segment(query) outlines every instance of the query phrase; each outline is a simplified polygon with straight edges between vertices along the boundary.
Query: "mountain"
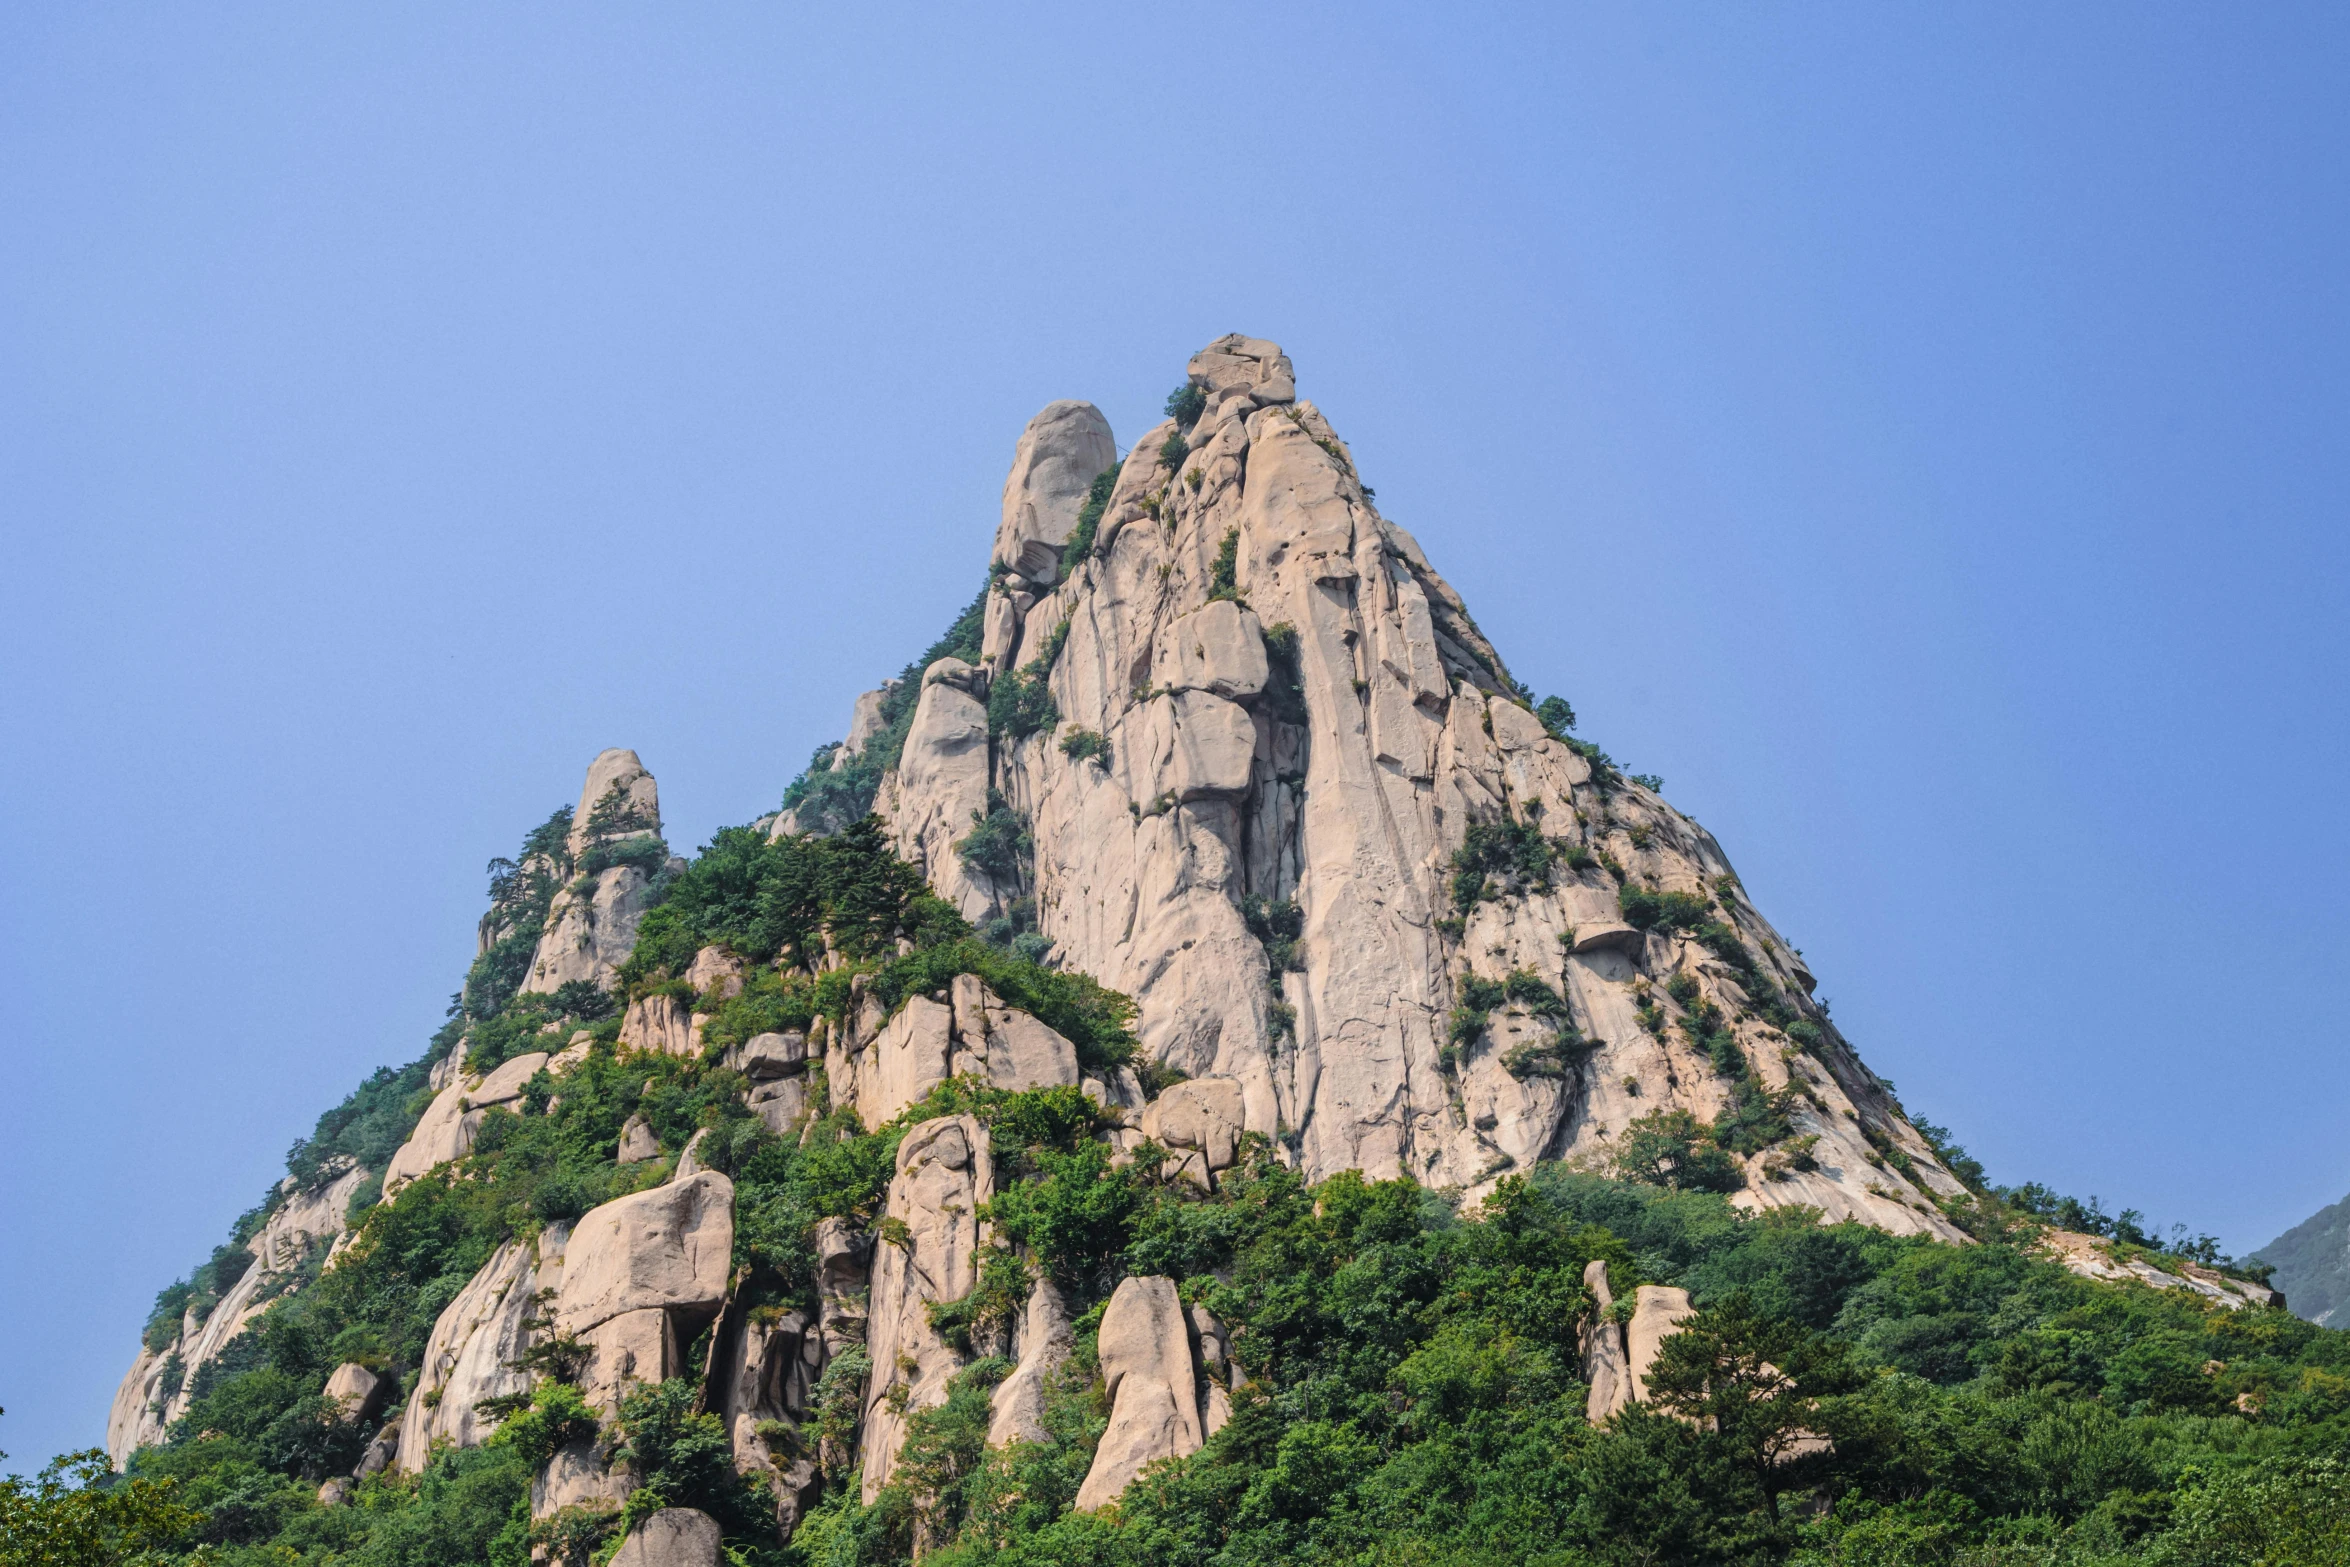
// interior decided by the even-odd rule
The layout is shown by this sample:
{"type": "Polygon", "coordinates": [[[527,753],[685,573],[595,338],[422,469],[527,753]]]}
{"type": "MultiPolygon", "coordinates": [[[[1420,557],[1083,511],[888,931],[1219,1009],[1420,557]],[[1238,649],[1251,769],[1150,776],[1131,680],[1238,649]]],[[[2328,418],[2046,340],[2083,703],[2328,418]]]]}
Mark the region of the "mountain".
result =
{"type": "Polygon", "coordinates": [[[1869,1071],[1712,836],[1578,734],[1570,702],[1522,685],[1413,537],[1389,519],[1276,344],[1230,335],[1193,357],[1162,421],[1125,452],[1090,403],[1051,403],[1019,435],[980,592],[930,649],[854,706],[772,814],[674,854],[642,759],[615,748],[493,874],[476,957],[449,1018],[418,1062],[377,1073],[296,1148],[284,1179],[200,1269],[162,1293],[109,1420],[109,1455],[131,1479],[97,1496],[172,1559],[338,1562],[980,1562],[1947,1561],[1961,1546],[2086,1561],[2260,1533],[2277,1561],[2340,1545],[2350,1339],[2287,1317],[2259,1278],[2033,1186],[2004,1193],[1869,1071]]]}
{"type": "Polygon", "coordinates": [[[2274,1266],[2274,1280],[2305,1318],[2321,1325],[2330,1324],[2350,1301],[2350,1197],[2322,1210],[2252,1254],[2248,1260],[2274,1266]]]}

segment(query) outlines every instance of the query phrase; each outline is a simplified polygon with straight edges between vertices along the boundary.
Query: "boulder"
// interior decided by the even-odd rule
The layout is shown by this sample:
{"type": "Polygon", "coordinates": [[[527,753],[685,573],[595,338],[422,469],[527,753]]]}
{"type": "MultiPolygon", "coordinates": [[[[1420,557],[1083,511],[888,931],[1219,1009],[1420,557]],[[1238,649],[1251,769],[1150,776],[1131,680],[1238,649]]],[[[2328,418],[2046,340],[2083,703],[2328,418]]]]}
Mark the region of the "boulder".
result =
{"type": "Polygon", "coordinates": [[[1625,1338],[1632,1399],[1644,1402],[1648,1400],[1647,1373],[1662,1343],[1680,1329],[1678,1324],[1696,1312],[1685,1289],[1641,1284],[1636,1290],[1633,1314],[1626,1326],[1625,1338]]]}
{"type": "Polygon", "coordinates": [[[1110,1420],[1074,1505],[1085,1511],[1113,1503],[1146,1466],[1162,1459],[1183,1457],[1199,1450],[1205,1440],[1188,1321],[1172,1280],[1161,1277],[1129,1277],[1119,1285],[1102,1317],[1098,1337],[1099,1362],[1111,1408],[1110,1420]]]}
{"type": "Polygon", "coordinates": [[[1118,464],[1116,445],[1108,422],[1094,405],[1078,401],[1055,401],[1030,419],[1019,440],[1003,491],[1002,514],[992,559],[1034,583],[1049,584],[1058,577],[1062,547],[1075,527],[1079,511],[1095,476],[1118,464]]]}
{"type": "Polygon", "coordinates": [[[1203,691],[1186,691],[1158,697],[1146,706],[1140,726],[1133,727],[1142,747],[1136,759],[1142,763],[1152,799],[1181,802],[1246,793],[1252,781],[1257,737],[1253,718],[1240,706],[1203,691]]]}
{"type": "Polygon", "coordinates": [[[560,1075],[587,1058],[593,1048],[593,1037],[585,1030],[574,1031],[563,1049],[550,1057],[546,1064],[546,1069],[552,1075],[560,1075]]]}
{"type": "Polygon", "coordinates": [[[357,1424],[372,1418],[380,1409],[394,1384],[368,1368],[352,1362],[343,1362],[331,1373],[323,1390],[324,1398],[338,1410],[344,1423],[357,1424]]]}
{"type": "Polygon", "coordinates": [[[866,1395],[863,1446],[863,1500],[869,1504],[892,1472],[910,1413],[944,1402],[948,1381],[965,1360],[931,1325],[928,1307],[965,1296],[976,1282],[980,1231],[978,1211],[995,1194],[988,1132],[975,1117],[965,1114],[931,1119],[911,1129],[900,1144],[885,1207],[884,1239],[874,1250],[866,1337],[874,1368],[866,1395]]]}
{"type": "Polygon", "coordinates": [[[559,1331],[577,1334],[629,1312],[658,1308],[678,1313],[695,1332],[723,1302],[731,1264],[733,1184],[723,1173],[707,1171],[608,1202],[584,1215],[572,1231],[553,1317],[559,1331]]]}
{"type": "Polygon", "coordinates": [[[808,1081],[805,1077],[792,1077],[757,1084],[746,1094],[746,1104],[756,1113],[771,1132],[780,1137],[794,1135],[806,1117],[809,1102],[808,1081]]]}
{"type": "Polygon", "coordinates": [[[983,1011],[988,1030],[984,1036],[986,1075],[991,1086],[1009,1092],[1054,1086],[1076,1086],[1081,1078],[1075,1047],[1059,1033],[1026,1012],[991,1005],[983,1011]]]}
{"type": "Polygon", "coordinates": [[[1283,404],[1295,399],[1294,369],[1277,344],[1234,333],[1215,340],[1191,359],[1186,370],[1191,382],[1204,388],[1214,400],[1235,392],[1244,393],[1257,404],[1283,404]]]}
{"type": "Polygon", "coordinates": [[[607,1467],[597,1438],[585,1438],[560,1447],[534,1478],[531,1489],[531,1517],[540,1523],[566,1508],[583,1507],[598,1510],[616,1510],[632,1488],[633,1474],[628,1466],[607,1467]]]}
{"type": "Polygon", "coordinates": [[[617,1142],[616,1163],[625,1165],[645,1161],[658,1157],[660,1150],[658,1142],[642,1115],[632,1114],[624,1123],[617,1142]]]}
{"type": "Polygon", "coordinates": [[[809,1056],[808,1040],[803,1032],[793,1030],[786,1032],[767,1032],[755,1036],[728,1052],[728,1064],[756,1083],[794,1075],[806,1069],[809,1056]]]}
{"type": "MultiPolygon", "coordinates": [[[[1230,1167],[1235,1162],[1239,1136],[1244,1127],[1245,1111],[1242,1085],[1230,1078],[1202,1078],[1175,1084],[1144,1108],[1139,1129],[1143,1135],[1180,1154],[1197,1154],[1197,1169],[1192,1172],[1204,1185],[1212,1172],[1230,1167]]],[[[1189,1170],[1193,1161],[1185,1159],[1179,1162],[1189,1170]]]]}
{"type": "Polygon", "coordinates": [[[683,978],[693,987],[697,994],[719,1000],[728,999],[741,993],[745,966],[744,961],[723,947],[705,946],[699,950],[683,978]]]}
{"type": "Polygon", "coordinates": [[[394,1462],[397,1456],[400,1421],[394,1420],[387,1423],[380,1429],[363,1454],[353,1473],[354,1479],[362,1479],[382,1471],[394,1462]]]}
{"type": "Polygon", "coordinates": [[[1152,679],[1158,687],[1178,691],[1200,690],[1230,701],[1252,697],[1263,691],[1269,672],[1261,625],[1253,611],[1231,601],[1218,600],[1172,621],[1153,646],[1152,679]]]}
{"type": "Polygon", "coordinates": [[[611,1561],[611,1567],[723,1567],[720,1526],[711,1516],[694,1509],[671,1508],[652,1513],[627,1538],[611,1561]]]}

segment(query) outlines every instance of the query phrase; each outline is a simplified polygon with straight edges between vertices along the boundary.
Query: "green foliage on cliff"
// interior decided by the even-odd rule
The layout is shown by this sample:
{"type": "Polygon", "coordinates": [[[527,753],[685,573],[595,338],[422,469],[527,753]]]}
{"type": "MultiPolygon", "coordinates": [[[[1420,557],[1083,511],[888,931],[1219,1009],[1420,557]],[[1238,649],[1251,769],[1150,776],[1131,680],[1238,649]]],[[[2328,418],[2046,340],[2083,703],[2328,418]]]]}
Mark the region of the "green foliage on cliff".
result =
{"type": "Polygon", "coordinates": [[[923,1473],[902,1468],[871,1509],[835,1498],[805,1525],[793,1553],[809,1564],[902,1563],[925,1532],[932,1564],[1254,1567],[1279,1563],[1804,1564],[2339,1563],[2346,1539],[2342,1453],[2350,1438],[2350,1339],[2273,1312],[2207,1312],[2180,1296],[2085,1282],[2003,1240],[1963,1249],[1785,1213],[1749,1217],[1712,1194],[1623,1185],[1548,1169],[1508,1183],[1473,1217],[1414,1186],[1341,1175],[1313,1189],[1262,1156],[1213,1198],[1154,1181],[1147,1163],[1098,1170],[1076,1152],[1037,1150],[1015,1222],[1085,1305],[1125,1271],[1167,1273],[1226,1322],[1247,1377],[1230,1424],[1197,1456],[1150,1471],[1115,1509],[1087,1516],[1066,1510],[1102,1427],[1102,1403],[1082,1385],[1091,1346],[1081,1317],[1076,1380],[1047,1405],[1051,1440],[990,1454],[968,1442],[969,1409],[918,1413],[908,1439],[945,1456],[923,1473]],[[1577,1333],[1588,1312],[1581,1267],[1603,1259],[1619,1297],[1640,1281],[1681,1284],[1702,1309],[1656,1366],[1656,1401],[1599,1430],[1586,1424],[1577,1333]],[[1026,1217],[1039,1204],[1061,1216],[1048,1232],[1026,1217]]]}

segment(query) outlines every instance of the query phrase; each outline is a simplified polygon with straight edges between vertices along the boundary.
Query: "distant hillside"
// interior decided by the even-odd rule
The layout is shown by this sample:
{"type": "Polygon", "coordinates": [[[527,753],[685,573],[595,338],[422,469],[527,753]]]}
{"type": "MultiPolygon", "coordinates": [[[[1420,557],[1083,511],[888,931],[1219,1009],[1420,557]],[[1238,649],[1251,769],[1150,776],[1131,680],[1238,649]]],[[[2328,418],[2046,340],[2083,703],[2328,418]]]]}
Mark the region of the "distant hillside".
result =
{"type": "Polygon", "coordinates": [[[2330,1326],[2350,1299],[2350,1196],[2321,1211],[2254,1253],[2251,1260],[2273,1264],[2276,1270],[2272,1283],[2285,1294],[2292,1310],[2313,1323],[2330,1326]]]}

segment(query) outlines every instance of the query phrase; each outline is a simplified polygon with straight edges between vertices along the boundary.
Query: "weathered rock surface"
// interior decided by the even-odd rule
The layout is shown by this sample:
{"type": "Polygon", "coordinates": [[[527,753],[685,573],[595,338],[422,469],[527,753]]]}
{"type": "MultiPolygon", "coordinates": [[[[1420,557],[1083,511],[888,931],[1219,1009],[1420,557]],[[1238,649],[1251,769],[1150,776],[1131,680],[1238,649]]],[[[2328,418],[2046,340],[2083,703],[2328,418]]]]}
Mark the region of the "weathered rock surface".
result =
{"type": "Polygon", "coordinates": [[[722,1172],[705,1172],[620,1198],[589,1211],[574,1226],[553,1318],[560,1331],[579,1334],[627,1313],[656,1308],[682,1314],[697,1332],[724,1300],[733,1243],[733,1184],[722,1172]]]}
{"type": "Polygon", "coordinates": [[[1604,1262],[1596,1259],[1587,1264],[1583,1280],[1596,1305],[1580,1332],[1580,1346],[1585,1379],[1588,1385],[1587,1418],[1594,1425],[1603,1423],[1632,1401],[1632,1381],[1622,1326],[1611,1317],[1614,1301],[1604,1262]]]}
{"type": "Polygon", "coordinates": [[[322,1391],[323,1396],[340,1410],[342,1419],[347,1423],[356,1424],[367,1420],[379,1412],[394,1384],[368,1368],[352,1362],[346,1362],[338,1365],[330,1375],[322,1391]]]}
{"type": "Polygon", "coordinates": [[[138,1448],[162,1441],[169,1424],[185,1412],[193,1380],[269,1303],[284,1279],[343,1234],[347,1209],[368,1172],[345,1160],[328,1168],[319,1184],[305,1190],[289,1178],[281,1185],[276,1207],[246,1246],[255,1261],[204,1317],[185,1313],[177,1337],[157,1353],[142,1346],[110,1405],[106,1437],[107,1452],[118,1467],[138,1448]],[[177,1374],[166,1387],[176,1356],[177,1374]]]}
{"type": "Polygon", "coordinates": [[[483,1077],[470,1077],[460,1070],[455,1080],[440,1090],[405,1142],[388,1163],[382,1188],[387,1198],[430,1169],[469,1154],[478,1128],[490,1109],[511,1106],[520,1099],[529,1079],[551,1060],[546,1052],[531,1052],[508,1060],[483,1077]]]}
{"type": "Polygon", "coordinates": [[[477,1446],[494,1426],[475,1407],[479,1400],[528,1391],[530,1378],[511,1364],[529,1345],[532,1336],[526,1324],[535,1316],[534,1294],[562,1277],[568,1226],[550,1224],[534,1245],[516,1242],[501,1246],[436,1320],[399,1428],[396,1465],[403,1474],[421,1473],[436,1445],[477,1446]]]}
{"type": "Polygon", "coordinates": [[[924,1122],[909,1131],[900,1146],[885,1208],[885,1236],[874,1249],[866,1336],[874,1368],[864,1403],[863,1498],[869,1504],[893,1470],[909,1413],[944,1402],[947,1382],[965,1358],[938,1336],[925,1307],[964,1296],[975,1282],[980,1233],[977,1212],[995,1193],[987,1131],[974,1116],[955,1115],[924,1122]]]}
{"type": "Polygon", "coordinates": [[[624,1123],[617,1141],[615,1162],[622,1165],[641,1162],[658,1157],[660,1152],[658,1141],[641,1115],[632,1114],[624,1123]]]}
{"type": "Polygon", "coordinates": [[[612,1559],[611,1567],[723,1567],[722,1532],[716,1520],[698,1510],[671,1508],[653,1513],[630,1534],[612,1559]]]}
{"type": "Polygon", "coordinates": [[[630,1003],[624,1015],[619,1041],[623,1048],[656,1052],[679,1056],[692,1056],[695,1052],[690,1009],[683,999],[666,993],[656,992],[638,998],[630,1003]]]}
{"type": "Polygon", "coordinates": [[[2041,1233],[2037,1246],[2076,1275],[2115,1282],[2139,1282],[2159,1289],[2187,1291],[2230,1310],[2256,1306],[2283,1306],[2286,1298],[2271,1287],[2236,1278],[2194,1263],[2175,1261],[2163,1269],[2141,1258],[2119,1255],[2107,1242],[2080,1232],[2051,1228],[2041,1233]]]}
{"type": "Polygon", "coordinates": [[[1049,404],[1029,421],[1019,440],[1003,492],[1002,513],[992,559],[1033,583],[1049,585],[1058,575],[1063,545],[1075,527],[1080,507],[1094,478],[1117,463],[1116,447],[1109,424],[1093,404],[1077,401],[1060,401],[1049,404]]]}
{"type": "Polygon", "coordinates": [[[1645,1402],[1648,1397],[1647,1374],[1663,1341],[1678,1331],[1681,1322],[1695,1313],[1687,1291],[1673,1287],[1640,1285],[1635,1292],[1633,1313],[1624,1328],[1632,1400],[1645,1402]]]}
{"type": "MultiPolygon", "coordinates": [[[[883,783],[880,806],[936,888],[971,914],[988,902],[951,852],[992,785],[1032,823],[1037,918],[1059,961],[1135,998],[1144,1056],[1189,1075],[1239,1084],[1243,1130],[1287,1135],[1288,1155],[1314,1179],[1349,1167],[1480,1192],[1541,1158],[1604,1162],[1630,1121],[1658,1110],[1718,1115],[1734,1086],[1691,1041],[1665,982],[1686,975],[1725,1017],[1765,1090],[1795,1089],[1794,1130],[1809,1154],[1757,1157],[1736,1200],[1752,1208],[1804,1205],[1894,1231],[1963,1239],[1936,1203],[1962,1190],[1813,1001],[1811,974],[1742,892],[1718,843],[1659,797],[1553,737],[1521,702],[1505,665],[1411,535],[1379,515],[1344,444],[1312,404],[1295,402],[1294,370],[1276,344],[1233,335],[1208,345],[1189,366],[1207,408],[1186,432],[1167,422],[1138,438],[1119,470],[1092,556],[1069,573],[1001,581],[988,599],[985,661],[991,670],[1022,666],[1068,626],[1046,679],[1062,721],[1106,736],[1108,757],[1082,763],[1061,753],[1058,730],[987,748],[979,704],[935,695],[932,742],[883,783]],[[1451,1048],[1447,1023],[1463,981],[1527,970],[1563,998],[1568,1022],[1503,1008],[1482,1035],[1451,1048]],[[1472,828],[1538,834],[1554,855],[1546,875],[1495,874],[1468,909],[1455,907],[1451,874],[1472,828]],[[1639,929],[1621,910],[1618,886],[1696,895],[1742,953],[1736,965],[1694,939],[1639,929]],[[1240,908],[1251,897],[1298,909],[1297,971],[1274,975],[1240,908]],[[1817,1036],[1801,1048],[1758,1015],[1764,1002],[1783,1004],[1817,1036]],[[1661,1034],[1641,1025],[1641,999],[1658,996],[1661,1034]],[[1907,1155],[1898,1170],[1871,1138],[1907,1155]]],[[[1009,525],[998,532],[999,561],[1042,532],[1009,525]]],[[[1024,453],[1006,494],[1033,489],[1024,453]]]]}
{"type": "MultiPolygon", "coordinates": [[[[613,865],[556,893],[524,988],[549,993],[568,982],[585,980],[604,986],[633,947],[637,928],[647,904],[648,873],[636,865],[613,865]]],[[[661,831],[657,786],[632,750],[610,749],[599,754],[588,770],[568,846],[576,864],[592,849],[636,835],[661,831]],[[599,806],[609,827],[597,830],[599,806]]]]}
{"type": "Polygon", "coordinates": [[[1078,1085],[1082,1076],[1074,1045],[1060,1034],[1028,1013],[1006,1006],[973,975],[960,976],[943,1001],[920,995],[909,997],[895,1013],[883,1018],[877,1005],[854,1016],[839,1049],[828,1058],[829,1091],[835,1104],[852,1103],[865,1127],[878,1128],[951,1077],[972,1074],[1003,1090],[1078,1085]]]}
{"type": "Polygon", "coordinates": [[[978,671],[959,659],[941,659],[928,669],[898,767],[885,780],[875,807],[890,825],[897,853],[923,871],[933,887],[968,918],[982,917],[996,899],[996,890],[966,867],[954,846],[972,831],[975,816],[988,808],[989,750],[986,706],[974,693],[978,671]]]}
{"type": "Polygon", "coordinates": [[[1143,1468],[1161,1459],[1183,1457],[1199,1450],[1205,1441],[1188,1320],[1172,1279],[1129,1277],[1119,1285],[1101,1319],[1097,1348],[1102,1374],[1112,1406],[1110,1420],[1076,1501],[1078,1509],[1091,1510],[1113,1503],[1143,1468]]]}
{"type": "Polygon", "coordinates": [[[1206,1078],[1187,1081],[1168,1088],[1142,1112],[1139,1131],[1179,1155],[1178,1171],[1206,1187],[1213,1174],[1234,1164],[1245,1115],[1242,1086],[1230,1078],[1206,1078]]]}
{"type": "Polygon", "coordinates": [[[1015,1369],[991,1392],[991,1418],[988,1439],[991,1446],[1047,1440],[1043,1419],[1047,1382],[1067,1359],[1073,1344],[1071,1324],[1065,1301],[1051,1279],[1039,1278],[1033,1285],[1016,1329],[1014,1349],[1018,1359],[1015,1369]]]}

